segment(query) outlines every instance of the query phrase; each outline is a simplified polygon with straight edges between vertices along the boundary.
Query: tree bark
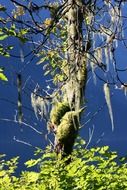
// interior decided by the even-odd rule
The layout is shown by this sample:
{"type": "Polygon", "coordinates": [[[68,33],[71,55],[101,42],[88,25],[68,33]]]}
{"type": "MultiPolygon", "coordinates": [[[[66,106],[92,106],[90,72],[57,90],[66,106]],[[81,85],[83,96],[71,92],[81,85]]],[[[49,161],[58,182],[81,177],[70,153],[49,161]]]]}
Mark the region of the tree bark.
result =
{"type": "Polygon", "coordinates": [[[68,39],[67,58],[67,62],[69,70],[68,74],[68,78],[64,87],[63,98],[64,102],[66,100],[68,103],[70,107],[70,111],[65,113],[65,115],[61,118],[61,122],[57,128],[55,139],[56,147],[56,152],[58,153],[62,151],[63,155],[68,155],[72,153],[74,143],[78,133],[79,129],[80,121],[81,107],[83,104],[84,91],[87,78],[87,72],[85,56],[83,52],[83,35],[82,31],[83,15],[83,4],[82,0],[68,0],[67,3],[67,18],[68,24],[67,29],[68,39]]]}
{"type": "Polygon", "coordinates": [[[67,15],[68,19],[68,58],[69,71],[68,82],[66,86],[66,90],[69,103],[71,107],[72,108],[76,111],[80,109],[83,103],[84,90],[86,81],[87,79],[87,73],[85,56],[83,52],[83,34],[82,30],[83,16],[83,1],[81,0],[75,0],[77,1],[72,0],[68,0],[68,11],[67,15]],[[70,98],[69,97],[70,94],[72,94],[70,98]],[[69,92],[69,90],[71,91],[73,92],[69,92]]]}

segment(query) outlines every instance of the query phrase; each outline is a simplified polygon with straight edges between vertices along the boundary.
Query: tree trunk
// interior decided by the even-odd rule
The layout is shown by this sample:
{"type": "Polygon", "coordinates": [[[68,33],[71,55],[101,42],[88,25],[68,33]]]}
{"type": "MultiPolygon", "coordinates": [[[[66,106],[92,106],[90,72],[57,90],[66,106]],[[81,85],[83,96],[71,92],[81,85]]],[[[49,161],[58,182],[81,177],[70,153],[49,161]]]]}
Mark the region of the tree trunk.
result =
{"type": "Polygon", "coordinates": [[[68,59],[69,71],[68,82],[66,85],[66,91],[69,103],[72,109],[73,109],[76,111],[80,109],[83,102],[84,89],[87,77],[87,74],[85,57],[83,54],[83,36],[82,32],[83,14],[83,4],[82,0],[78,0],[76,1],[72,0],[68,0],[68,11],[67,15],[68,19],[68,59]],[[71,93],[71,98],[70,96],[71,93]]]}
{"type": "Polygon", "coordinates": [[[67,60],[69,71],[68,78],[64,87],[63,99],[67,101],[69,105],[70,109],[70,111],[65,113],[63,117],[62,116],[61,121],[57,129],[55,139],[56,147],[56,151],[58,154],[61,150],[63,153],[63,155],[68,155],[72,153],[74,143],[78,133],[79,129],[79,124],[81,109],[82,104],[83,106],[83,101],[85,84],[87,79],[87,75],[86,62],[85,57],[83,53],[83,36],[82,32],[83,14],[83,5],[82,0],[68,0],[67,5],[67,13],[68,25],[67,29],[68,37],[67,60]]]}

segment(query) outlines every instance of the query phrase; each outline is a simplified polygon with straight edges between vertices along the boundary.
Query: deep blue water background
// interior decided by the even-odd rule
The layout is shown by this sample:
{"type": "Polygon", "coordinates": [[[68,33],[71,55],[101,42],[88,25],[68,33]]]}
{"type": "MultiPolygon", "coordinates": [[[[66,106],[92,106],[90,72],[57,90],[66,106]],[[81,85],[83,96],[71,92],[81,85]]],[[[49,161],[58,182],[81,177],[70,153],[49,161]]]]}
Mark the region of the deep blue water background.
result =
{"type": "MultiPolygon", "coordinates": [[[[105,105],[101,111],[83,127],[80,132],[81,136],[88,142],[89,136],[89,129],[93,130],[92,129],[94,124],[94,133],[91,141],[88,147],[98,146],[109,145],[112,150],[118,151],[119,155],[127,155],[127,98],[121,90],[116,90],[112,89],[113,96],[112,97],[112,105],[115,125],[115,129],[112,133],[111,124],[107,107],[105,105]]],[[[37,120],[33,112],[25,109],[23,109],[24,117],[28,123],[37,128],[38,130],[43,131],[44,135],[39,135],[29,128],[24,125],[22,133],[19,125],[12,122],[0,121],[0,154],[6,154],[8,159],[16,156],[20,156],[19,167],[19,171],[24,168],[23,163],[27,160],[34,157],[33,153],[35,149],[26,145],[16,142],[13,138],[15,137],[20,140],[28,142],[35,146],[42,148],[48,143],[45,139],[46,128],[46,124],[42,121],[37,121],[37,120]]],[[[8,118],[13,120],[17,109],[17,96],[16,77],[16,73],[22,68],[24,63],[21,63],[20,59],[12,58],[7,59],[1,56],[0,57],[0,66],[4,66],[6,68],[5,71],[9,79],[9,83],[0,82],[0,118],[8,118]],[[3,97],[4,98],[9,101],[3,101],[3,97]],[[12,101],[13,103],[8,102],[12,101]]],[[[82,124],[88,121],[93,115],[101,106],[105,104],[104,93],[103,95],[102,85],[102,81],[97,81],[97,85],[93,85],[93,80],[91,79],[87,86],[86,93],[87,104],[87,108],[86,112],[82,115],[82,124]],[[87,113],[90,113],[87,118],[87,113]]],[[[34,59],[22,72],[23,81],[25,82],[28,77],[41,86],[41,88],[45,88],[46,84],[43,75],[42,66],[36,66],[37,59],[34,59]]],[[[119,61],[119,65],[126,66],[127,52],[121,44],[116,54],[117,58],[119,61]]],[[[5,42],[14,44],[16,47],[12,53],[18,55],[21,47],[18,42],[10,38],[5,42]]],[[[31,109],[30,98],[30,93],[28,90],[28,95],[25,93],[23,93],[23,105],[27,105],[31,109]]],[[[34,86],[33,82],[27,82],[27,88],[33,90],[34,86]]],[[[26,45],[28,46],[22,47],[25,54],[30,51],[30,46],[26,45]]],[[[127,76],[126,72],[122,72],[121,77],[125,82],[127,80],[127,76]]],[[[0,3],[7,4],[5,3],[10,1],[0,0],[0,3]]],[[[29,60],[25,60],[25,64],[26,62],[29,60]]]]}

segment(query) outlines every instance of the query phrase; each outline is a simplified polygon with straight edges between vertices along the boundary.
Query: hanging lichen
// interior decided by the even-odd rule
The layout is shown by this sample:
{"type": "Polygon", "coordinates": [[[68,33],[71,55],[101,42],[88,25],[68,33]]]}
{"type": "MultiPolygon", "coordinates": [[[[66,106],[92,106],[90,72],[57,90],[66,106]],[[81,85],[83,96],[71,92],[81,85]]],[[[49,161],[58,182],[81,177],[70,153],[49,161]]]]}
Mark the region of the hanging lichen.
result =
{"type": "Polygon", "coordinates": [[[38,120],[40,116],[42,120],[42,118],[46,120],[47,120],[48,116],[49,109],[49,105],[50,107],[48,99],[44,98],[43,97],[38,95],[36,92],[37,88],[36,90],[36,87],[33,93],[31,93],[31,104],[34,110],[35,114],[38,120]]]}
{"type": "Polygon", "coordinates": [[[122,85],[121,84],[120,90],[121,88],[124,92],[124,95],[127,96],[127,84],[126,83],[122,85]]]}
{"type": "Polygon", "coordinates": [[[114,126],[113,115],[111,103],[110,93],[110,89],[108,84],[106,83],[105,83],[103,88],[104,90],[105,97],[108,108],[111,121],[112,127],[112,132],[114,130],[114,126]]]}
{"type": "Polygon", "coordinates": [[[107,71],[109,71],[109,64],[110,62],[109,57],[110,59],[109,52],[109,48],[107,46],[104,50],[105,54],[105,59],[107,71]]]}
{"type": "Polygon", "coordinates": [[[91,59],[90,64],[91,68],[93,77],[94,84],[96,85],[96,77],[95,70],[97,67],[97,66],[91,59]]]}

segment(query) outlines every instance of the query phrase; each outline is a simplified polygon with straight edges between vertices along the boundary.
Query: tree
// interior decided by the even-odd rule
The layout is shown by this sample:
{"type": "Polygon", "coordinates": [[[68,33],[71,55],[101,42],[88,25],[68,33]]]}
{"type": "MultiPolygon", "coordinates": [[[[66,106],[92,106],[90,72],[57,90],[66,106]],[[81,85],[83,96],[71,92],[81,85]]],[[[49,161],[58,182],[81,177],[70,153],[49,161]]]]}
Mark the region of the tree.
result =
{"type": "MultiPolygon", "coordinates": [[[[13,37],[19,39],[23,45],[32,42],[31,45],[32,50],[26,55],[20,54],[19,56],[15,55],[11,55],[21,59],[22,63],[28,57],[32,55],[31,60],[37,55],[40,59],[37,64],[42,64],[46,75],[52,77],[53,81],[48,83],[48,90],[42,89],[42,93],[40,93],[40,87],[36,86],[34,90],[31,94],[31,103],[37,117],[45,119],[47,123],[48,130],[54,133],[55,138],[54,143],[56,153],[62,153],[62,156],[70,154],[72,153],[74,143],[80,128],[80,118],[81,114],[85,108],[85,100],[84,96],[85,92],[85,87],[88,75],[93,74],[94,81],[96,84],[96,77],[104,83],[104,92],[106,101],[109,111],[112,126],[112,130],[114,130],[113,116],[110,97],[110,86],[124,90],[126,94],[127,87],[126,82],[122,81],[119,75],[120,70],[125,72],[126,68],[119,68],[116,59],[115,53],[118,45],[118,41],[122,42],[126,46],[126,37],[125,33],[126,27],[126,16],[122,11],[124,6],[126,6],[126,1],[119,0],[117,1],[85,0],[87,1],[79,0],[76,1],[72,0],[44,2],[21,1],[11,0],[10,1],[14,6],[13,11],[9,14],[4,6],[1,5],[1,10],[7,15],[7,19],[1,18],[2,27],[1,28],[2,41],[5,37],[13,37]],[[51,107],[49,116],[48,113],[49,107],[51,107]],[[48,14],[47,15],[45,20],[44,13],[48,14]],[[51,90],[53,85],[55,89],[51,90]]],[[[19,124],[23,123],[21,95],[21,82],[19,79],[19,105],[18,103],[19,124]]]]}

